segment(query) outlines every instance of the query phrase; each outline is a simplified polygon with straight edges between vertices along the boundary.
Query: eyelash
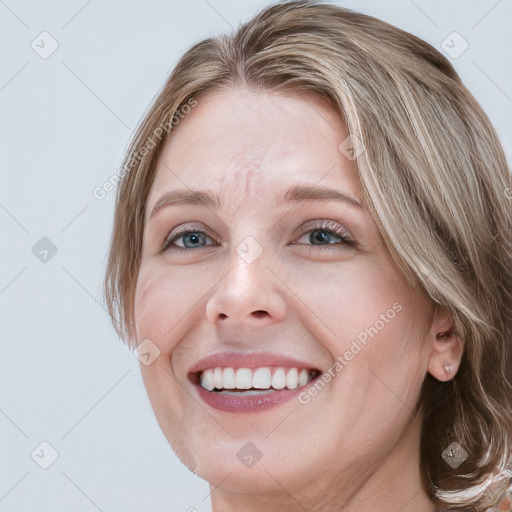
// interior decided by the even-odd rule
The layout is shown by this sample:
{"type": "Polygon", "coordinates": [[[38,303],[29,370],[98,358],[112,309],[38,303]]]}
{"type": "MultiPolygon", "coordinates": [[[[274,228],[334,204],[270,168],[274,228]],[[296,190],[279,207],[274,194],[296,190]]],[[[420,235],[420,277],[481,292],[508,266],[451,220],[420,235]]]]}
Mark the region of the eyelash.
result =
{"type": "MultiPolygon", "coordinates": [[[[310,250],[317,248],[324,251],[333,251],[333,245],[338,245],[352,247],[356,247],[356,243],[342,226],[332,221],[326,220],[314,225],[309,226],[301,231],[298,239],[302,238],[305,234],[317,231],[324,231],[330,235],[334,235],[340,237],[341,241],[334,244],[318,245],[309,244],[310,250]]],[[[208,234],[201,230],[185,228],[176,233],[171,237],[169,234],[164,241],[162,248],[162,252],[168,251],[185,253],[196,250],[196,248],[190,248],[173,246],[174,242],[185,235],[192,234],[199,234],[211,238],[208,234]]],[[[291,245],[299,245],[295,241],[291,245]]],[[[209,246],[207,245],[198,248],[204,248],[209,246]]]]}

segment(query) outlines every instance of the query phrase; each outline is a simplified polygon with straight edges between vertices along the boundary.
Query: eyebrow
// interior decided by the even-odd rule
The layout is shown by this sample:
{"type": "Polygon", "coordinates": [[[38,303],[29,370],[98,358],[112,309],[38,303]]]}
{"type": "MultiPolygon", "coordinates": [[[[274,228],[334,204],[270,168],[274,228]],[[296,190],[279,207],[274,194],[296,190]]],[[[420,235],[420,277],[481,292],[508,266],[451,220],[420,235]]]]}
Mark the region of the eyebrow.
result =
{"type": "MultiPolygon", "coordinates": [[[[168,206],[179,204],[200,205],[216,211],[223,207],[223,201],[219,196],[210,192],[194,190],[180,189],[165,193],[155,204],[152,209],[149,217],[150,219],[160,210],[168,206]]],[[[277,198],[277,204],[282,203],[286,204],[306,200],[331,201],[338,201],[362,209],[362,205],[357,199],[350,196],[337,190],[322,187],[304,186],[295,186],[281,194],[277,198]]]]}

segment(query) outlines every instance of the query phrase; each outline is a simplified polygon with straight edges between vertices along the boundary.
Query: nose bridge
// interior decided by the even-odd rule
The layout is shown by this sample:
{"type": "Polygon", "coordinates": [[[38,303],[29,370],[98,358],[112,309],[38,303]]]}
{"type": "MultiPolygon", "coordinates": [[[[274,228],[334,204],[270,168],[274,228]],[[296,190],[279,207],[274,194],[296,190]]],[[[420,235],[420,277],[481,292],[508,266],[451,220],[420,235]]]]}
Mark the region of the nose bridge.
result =
{"type": "Polygon", "coordinates": [[[268,322],[280,321],[284,318],[286,306],[285,298],[267,266],[271,258],[269,253],[255,237],[249,235],[231,249],[229,256],[229,273],[215,286],[207,304],[207,316],[209,321],[216,322],[220,321],[238,323],[260,321],[264,319],[268,322]]]}

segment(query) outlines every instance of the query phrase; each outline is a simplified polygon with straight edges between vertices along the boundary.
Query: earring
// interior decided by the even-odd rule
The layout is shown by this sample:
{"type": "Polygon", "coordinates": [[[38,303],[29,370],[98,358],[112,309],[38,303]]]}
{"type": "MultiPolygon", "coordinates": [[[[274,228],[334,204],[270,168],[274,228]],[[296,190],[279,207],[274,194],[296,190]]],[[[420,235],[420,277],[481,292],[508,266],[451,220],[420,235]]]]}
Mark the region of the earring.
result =
{"type": "Polygon", "coordinates": [[[445,362],[443,366],[443,368],[448,378],[449,377],[450,377],[454,369],[452,365],[446,362],[445,362]]]}

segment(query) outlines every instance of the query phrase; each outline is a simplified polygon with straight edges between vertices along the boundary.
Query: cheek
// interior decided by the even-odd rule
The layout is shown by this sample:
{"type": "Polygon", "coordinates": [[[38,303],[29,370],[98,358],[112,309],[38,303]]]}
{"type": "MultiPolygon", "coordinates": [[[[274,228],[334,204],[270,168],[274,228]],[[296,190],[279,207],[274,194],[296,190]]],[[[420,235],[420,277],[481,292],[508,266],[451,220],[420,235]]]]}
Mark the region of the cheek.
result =
{"type": "Polygon", "coordinates": [[[432,308],[426,297],[413,292],[400,278],[371,258],[361,259],[351,265],[342,266],[334,272],[323,272],[318,267],[315,272],[302,272],[298,284],[297,293],[305,302],[326,335],[323,339],[333,357],[343,356],[348,365],[347,371],[358,375],[357,379],[370,381],[377,379],[374,374],[401,388],[403,383],[416,381],[421,382],[428,357],[428,348],[423,338],[423,331],[432,308]],[[402,371],[410,367],[409,378],[402,371]]]}
{"type": "Polygon", "coordinates": [[[201,284],[201,279],[199,275],[190,269],[177,268],[173,270],[160,262],[146,261],[141,266],[137,283],[134,302],[134,314],[137,337],[139,341],[148,338],[158,345],[161,351],[169,353],[173,348],[179,338],[188,317],[194,314],[194,308],[197,304],[201,296],[201,289],[204,294],[205,284],[201,284]]]}
{"type": "Polygon", "coordinates": [[[384,326],[382,316],[391,323],[399,316],[396,311],[402,305],[404,298],[409,292],[402,283],[373,259],[360,257],[349,264],[341,265],[337,268],[324,270],[320,267],[296,274],[302,277],[296,279],[297,294],[305,303],[321,325],[327,330],[328,335],[341,351],[347,341],[359,337],[364,340],[364,333],[376,324],[380,331],[384,326]]]}

